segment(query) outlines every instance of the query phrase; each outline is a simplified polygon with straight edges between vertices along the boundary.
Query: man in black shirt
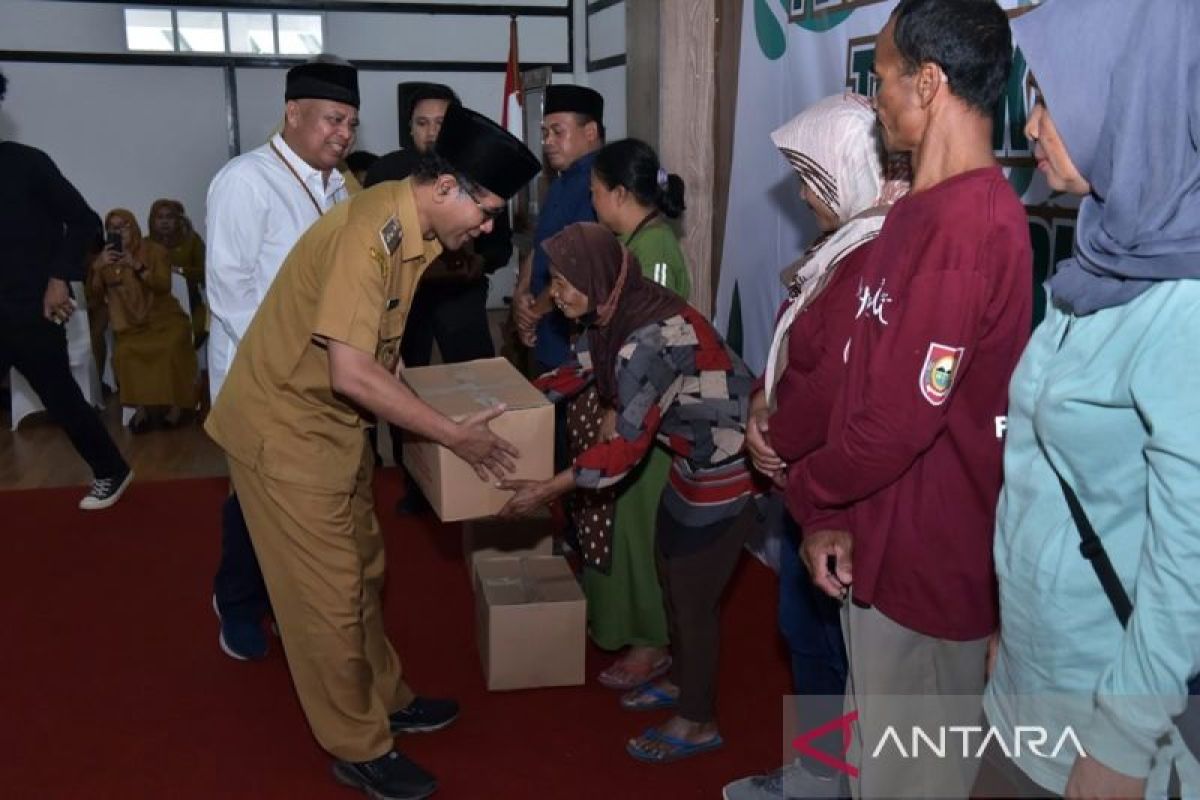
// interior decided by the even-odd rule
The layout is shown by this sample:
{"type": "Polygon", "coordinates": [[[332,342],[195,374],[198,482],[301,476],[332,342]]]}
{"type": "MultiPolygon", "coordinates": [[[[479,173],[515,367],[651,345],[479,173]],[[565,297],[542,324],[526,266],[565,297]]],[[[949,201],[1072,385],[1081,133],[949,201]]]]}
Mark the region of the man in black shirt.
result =
{"type": "MultiPolygon", "coordinates": [[[[401,356],[406,367],[430,365],[435,339],[443,363],[458,363],[495,356],[486,307],[489,288],[488,275],[506,265],[512,254],[512,230],[506,213],[495,219],[492,230],[477,237],[469,247],[457,252],[447,252],[424,273],[413,301],[401,344],[401,356]]],[[[384,156],[374,163],[365,175],[364,188],[386,180],[402,180],[408,177],[421,156],[435,151],[437,138],[448,106],[461,103],[451,88],[442,84],[424,83],[413,86],[401,117],[409,123],[401,132],[401,149],[384,156]]],[[[399,514],[422,513],[430,508],[414,482],[408,480],[406,492],[396,508],[399,514]]],[[[392,427],[392,454],[399,465],[401,459],[400,431],[392,427]]]]}
{"type": "MultiPolygon", "coordinates": [[[[84,398],[69,369],[64,324],[76,308],[67,282],[85,279],[85,257],[90,245],[100,237],[101,226],[99,218],[43,151],[13,142],[0,141],[0,207],[5,210],[0,216],[0,376],[14,366],[25,377],[55,421],[63,427],[73,445],[94,472],[92,488],[78,506],[85,511],[113,506],[132,480],[132,473],[95,411],[84,398]]],[[[4,98],[8,80],[0,72],[0,103],[4,98]]]]}

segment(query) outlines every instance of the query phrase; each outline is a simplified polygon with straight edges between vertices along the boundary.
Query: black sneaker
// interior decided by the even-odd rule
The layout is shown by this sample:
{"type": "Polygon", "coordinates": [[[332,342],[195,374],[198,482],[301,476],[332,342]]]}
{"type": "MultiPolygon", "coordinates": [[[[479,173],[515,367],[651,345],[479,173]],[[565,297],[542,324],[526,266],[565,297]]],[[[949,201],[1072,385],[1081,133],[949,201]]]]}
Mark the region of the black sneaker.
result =
{"type": "Polygon", "coordinates": [[[437,788],[436,779],[417,765],[396,751],[392,751],[381,757],[365,762],[336,761],[333,766],[333,777],[340,783],[363,790],[372,800],[421,800],[433,794],[437,788]]]}
{"type": "Polygon", "coordinates": [[[421,733],[438,731],[450,725],[459,716],[459,704],[453,699],[436,699],[417,697],[405,708],[393,713],[389,716],[390,730],[393,735],[404,733],[421,733]]]}
{"type": "Polygon", "coordinates": [[[133,479],[133,471],[127,467],[123,473],[107,478],[98,478],[93,481],[91,489],[87,495],[80,501],[79,506],[80,510],[98,510],[107,508],[115,504],[120,498],[133,479]]]}

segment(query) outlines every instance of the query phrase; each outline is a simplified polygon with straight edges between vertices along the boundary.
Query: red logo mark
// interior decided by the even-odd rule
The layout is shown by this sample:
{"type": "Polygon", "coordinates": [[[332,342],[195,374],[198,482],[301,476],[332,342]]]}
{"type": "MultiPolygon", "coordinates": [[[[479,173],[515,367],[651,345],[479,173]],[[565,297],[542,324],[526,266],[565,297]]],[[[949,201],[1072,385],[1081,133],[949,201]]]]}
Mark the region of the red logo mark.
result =
{"type": "Polygon", "coordinates": [[[857,709],[809,731],[799,734],[790,745],[800,754],[811,757],[832,768],[842,772],[852,778],[859,777],[859,768],[845,761],[836,758],[812,746],[813,741],[838,729],[842,731],[842,741],[841,756],[845,758],[850,746],[853,727],[859,716],[857,709]]]}

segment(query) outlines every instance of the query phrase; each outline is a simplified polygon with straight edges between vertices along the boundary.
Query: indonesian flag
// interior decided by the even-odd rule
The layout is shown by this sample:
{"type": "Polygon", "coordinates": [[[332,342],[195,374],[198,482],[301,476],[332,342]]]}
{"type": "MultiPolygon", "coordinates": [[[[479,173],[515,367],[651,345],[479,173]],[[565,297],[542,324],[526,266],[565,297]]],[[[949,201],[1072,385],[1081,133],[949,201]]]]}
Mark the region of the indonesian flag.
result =
{"type": "Polygon", "coordinates": [[[512,15],[510,23],[510,42],[504,86],[503,105],[501,115],[501,125],[516,138],[523,141],[523,100],[518,53],[517,15],[512,15]]]}

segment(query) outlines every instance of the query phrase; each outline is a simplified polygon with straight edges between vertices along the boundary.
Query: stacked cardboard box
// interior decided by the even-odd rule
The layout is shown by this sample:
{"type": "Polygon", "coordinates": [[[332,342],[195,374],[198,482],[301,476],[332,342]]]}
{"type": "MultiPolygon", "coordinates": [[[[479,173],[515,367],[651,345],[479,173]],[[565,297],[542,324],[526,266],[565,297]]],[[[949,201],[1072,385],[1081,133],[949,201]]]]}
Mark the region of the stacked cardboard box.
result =
{"type": "MultiPolygon", "coordinates": [[[[552,554],[553,522],[549,513],[511,521],[494,518],[512,496],[479,479],[472,468],[443,446],[406,433],[403,464],[443,521],[463,521],[463,553],[476,595],[477,639],[488,689],[499,690],[582,684],[583,680],[586,627],[586,602],[567,561],[552,554]]],[[[508,362],[500,358],[403,370],[402,378],[415,394],[446,415],[459,420],[502,402],[507,411],[490,423],[491,430],[519,448],[513,479],[546,480],[553,476],[554,407],[508,362]]]]}
{"type": "MultiPolygon", "coordinates": [[[[491,431],[516,446],[521,455],[514,459],[517,468],[509,477],[516,479],[545,480],[553,476],[554,408],[505,358],[493,358],[462,363],[405,369],[400,376],[417,396],[456,421],[501,403],[507,406],[505,413],[490,422],[491,431]]],[[[420,487],[441,520],[448,522],[492,516],[501,510],[512,495],[480,479],[473,468],[446,447],[410,433],[405,433],[404,468],[420,487]]]]}
{"type": "Polygon", "coordinates": [[[477,566],[480,562],[500,558],[505,558],[552,555],[554,524],[550,511],[546,510],[531,517],[514,519],[487,518],[463,522],[463,548],[464,560],[472,586],[476,586],[477,566]]]}
{"type": "Polygon", "coordinates": [[[553,555],[481,560],[476,567],[476,614],[477,640],[488,689],[495,691],[537,687],[580,685],[584,680],[586,602],[576,579],[565,559],[553,555]]]}

